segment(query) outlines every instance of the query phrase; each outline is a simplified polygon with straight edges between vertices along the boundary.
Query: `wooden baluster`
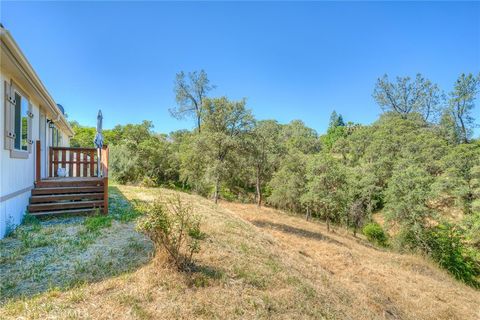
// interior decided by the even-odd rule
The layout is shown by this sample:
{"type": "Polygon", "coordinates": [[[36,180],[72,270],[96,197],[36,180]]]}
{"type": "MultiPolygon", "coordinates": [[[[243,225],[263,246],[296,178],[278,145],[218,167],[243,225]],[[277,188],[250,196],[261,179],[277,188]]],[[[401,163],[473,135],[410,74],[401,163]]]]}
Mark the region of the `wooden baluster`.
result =
{"type": "Polygon", "coordinates": [[[59,155],[59,151],[56,149],[53,150],[54,160],[54,164],[53,168],[54,172],[53,171],[53,176],[56,177],[58,176],[58,169],[59,155]]]}
{"type": "Polygon", "coordinates": [[[95,167],[95,152],[96,151],[92,150],[90,152],[90,176],[92,177],[97,176],[96,172],[94,171],[95,167]]]}
{"type": "Polygon", "coordinates": [[[64,149],[62,149],[62,156],[61,167],[65,169],[66,169],[66,150],[64,149]]]}
{"type": "Polygon", "coordinates": [[[71,168],[71,150],[67,150],[66,165],[67,177],[71,177],[71,172],[70,174],[71,168]]]}
{"type": "Polygon", "coordinates": [[[76,177],[80,177],[81,176],[80,171],[80,158],[81,154],[78,150],[75,152],[76,156],[75,158],[76,164],[76,177]]]}
{"type": "Polygon", "coordinates": [[[88,161],[88,154],[86,152],[82,152],[83,156],[83,177],[87,177],[88,161]]]}

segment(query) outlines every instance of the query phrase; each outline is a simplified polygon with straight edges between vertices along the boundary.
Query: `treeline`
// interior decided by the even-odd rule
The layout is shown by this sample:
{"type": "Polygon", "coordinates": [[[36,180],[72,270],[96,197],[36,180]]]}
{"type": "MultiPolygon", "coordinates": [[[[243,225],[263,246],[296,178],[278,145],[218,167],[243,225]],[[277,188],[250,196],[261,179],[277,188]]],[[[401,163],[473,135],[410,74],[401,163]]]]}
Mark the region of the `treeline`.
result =
{"type": "MultiPolygon", "coordinates": [[[[327,133],[321,135],[298,120],[285,124],[270,120],[256,120],[244,101],[232,101],[225,97],[213,98],[207,96],[213,88],[204,71],[178,75],[175,84],[177,106],[169,111],[177,118],[190,117],[195,119],[196,129],[175,131],[167,135],[154,133],[152,122],[145,121],[141,124],[120,126],[105,131],[105,140],[110,145],[111,173],[119,183],[139,183],[150,186],[161,185],[188,190],[210,197],[216,202],[220,199],[262,203],[296,213],[325,220],[329,229],[331,224],[351,228],[354,233],[362,229],[373,241],[402,250],[415,250],[429,255],[458,278],[477,287],[480,270],[480,141],[471,138],[475,124],[473,117],[474,102],[479,89],[480,76],[460,75],[450,93],[445,94],[434,84],[420,75],[413,79],[402,76],[391,82],[386,76],[377,80],[373,96],[385,112],[371,125],[361,125],[346,121],[333,111],[327,133]]],[[[76,133],[71,145],[91,146],[95,130],[73,123],[76,133]]]]}

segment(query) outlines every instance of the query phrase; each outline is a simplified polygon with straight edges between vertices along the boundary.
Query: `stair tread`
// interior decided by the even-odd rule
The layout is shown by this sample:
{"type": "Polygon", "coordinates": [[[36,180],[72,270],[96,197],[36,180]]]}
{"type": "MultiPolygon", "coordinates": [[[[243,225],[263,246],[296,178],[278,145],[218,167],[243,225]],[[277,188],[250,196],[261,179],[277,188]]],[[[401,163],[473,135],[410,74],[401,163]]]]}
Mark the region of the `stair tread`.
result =
{"type": "Polygon", "coordinates": [[[28,207],[36,207],[55,206],[61,206],[63,205],[72,203],[85,205],[94,204],[99,204],[97,203],[103,204],[103,200],[95,200],[91,201],[76,201],[62,202],[54,203],[56,202],[50,203],[40,203],[32,204],[28,207]]]}
{"type": "Polygon", "coordinates": [[[28,214],[35,216],[57,215],[64,214],[76,214],[89,213],[93,213],[93,208],[84,208],[80,209],[71,209],[55,210],[45,211],[35,212],[31,212],[28,214]]]}
{"type": "Polygon", "coordinates": [[[35,187],[34,189],[40,190],[38,189],[45,190],[56,190],[73,189],[80,189],[99,188],[103,188],[103,186],[62,186],[58,187],[35,187]]]}
{"type": "Polygon", "coordinates": [[[103,180],[75,180],[71,181],[59,180],[43,180],[38,182],[37,183],[36,181],[35,186],[40,188],[47,187],[75,187],[96,186],[103,186],[104,182],[103,180]]]}
{"type": "Polygon", "coordinates": [[[50,194],[44,195],[32,195],[32,198],[41,198],[60,197],[65,197],[65,198],[77,196],[85,196],[94,195],[103,196],[103,192],[87,192],[85,193],[72,193],[60,194],[54,195],[56,194],[48,195],[50,194]]]}
{"type": "Polygon", "coordinates": [[[84,187],[45,187],[43,188],[39,187],[35,187],[32,191],[32,195],[48,195],[71,194],[88,193],[95,192],[104,192],[104,187],[102,186],[88,186],[84,187]]]}

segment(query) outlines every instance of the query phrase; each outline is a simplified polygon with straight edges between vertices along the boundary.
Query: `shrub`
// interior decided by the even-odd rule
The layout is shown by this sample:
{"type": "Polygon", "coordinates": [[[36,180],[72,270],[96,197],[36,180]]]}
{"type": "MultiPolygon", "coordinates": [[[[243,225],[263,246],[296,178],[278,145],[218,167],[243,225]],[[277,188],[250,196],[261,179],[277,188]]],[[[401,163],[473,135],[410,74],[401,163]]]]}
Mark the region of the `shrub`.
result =
{"type": "Polygon", "coordinates": [[[480,287],[480,283],[476,277],[480,276],[480,265],[468,253],[462,242],[461,230],[451,224],[445,223],[432,228],[431,228],[427,234],[427,242],[430,252],[431,257],[442,267],[452,274],[456,278],[466,283],[475,287],[480,287]]]}
{"type": "Polygon", "coordinates": [[[193,255],[200,251],[200,241],[204,236],[200,229],[200,219],[193,211],[191,206],[184,203],[178,195],[169,199],[164,203],[160,201],[156,200],[147,211],[144,217],[139,222],[137,226],[138,230],[148,236],[153,242],[157,250],[164,249],[167,253],[170,261],[180,270],[190,271],[193,265],[193,255]]]}
{"type": "Polygon", "coordinates": [[[379,245],[384,247],[387,246],[387,238],[386,234],[383,229],[378,223],[372,222],[367,224],[366,224],[363,229],[363,233],[367,238],[370,242],[375,243],[379,245]]]}

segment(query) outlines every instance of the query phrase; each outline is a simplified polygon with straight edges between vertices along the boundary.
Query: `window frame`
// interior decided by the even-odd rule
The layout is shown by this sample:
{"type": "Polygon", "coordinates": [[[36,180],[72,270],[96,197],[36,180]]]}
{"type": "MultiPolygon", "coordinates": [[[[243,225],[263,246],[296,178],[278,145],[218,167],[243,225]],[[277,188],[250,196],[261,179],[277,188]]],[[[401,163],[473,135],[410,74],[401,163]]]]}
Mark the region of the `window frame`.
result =
{"type": "MultiPolygon", "coordinates": [[[[13,142],[12,147],[10,151],[10,157],[13,158],[24,159],[28,159],[31,152],[31,146],[32,144],[30,140],[33,122],[32,119],[32,107],[29,96],[12,80],[11,83],[11,96],[16,99],[16,95],[20,96],[20,99],[25,99],[27,103],[27,141],[26,150],[22,149],[17,149],[16,142],[16,136],[13,142]]],[[[14,113],[12,127],[15,134],[17,133],[17,122],[15,116],[17,105],[15,100],[14,110],[13,111],[14,113]]],[[[20,108],[20,135],[22,134],[22,114],[20,108]]],[[[20,137],[20,148],[22,148],[22,137],[20,137]]],[[[20,103],[20,107],[21,109],[21,101],[20,103]]]]}

